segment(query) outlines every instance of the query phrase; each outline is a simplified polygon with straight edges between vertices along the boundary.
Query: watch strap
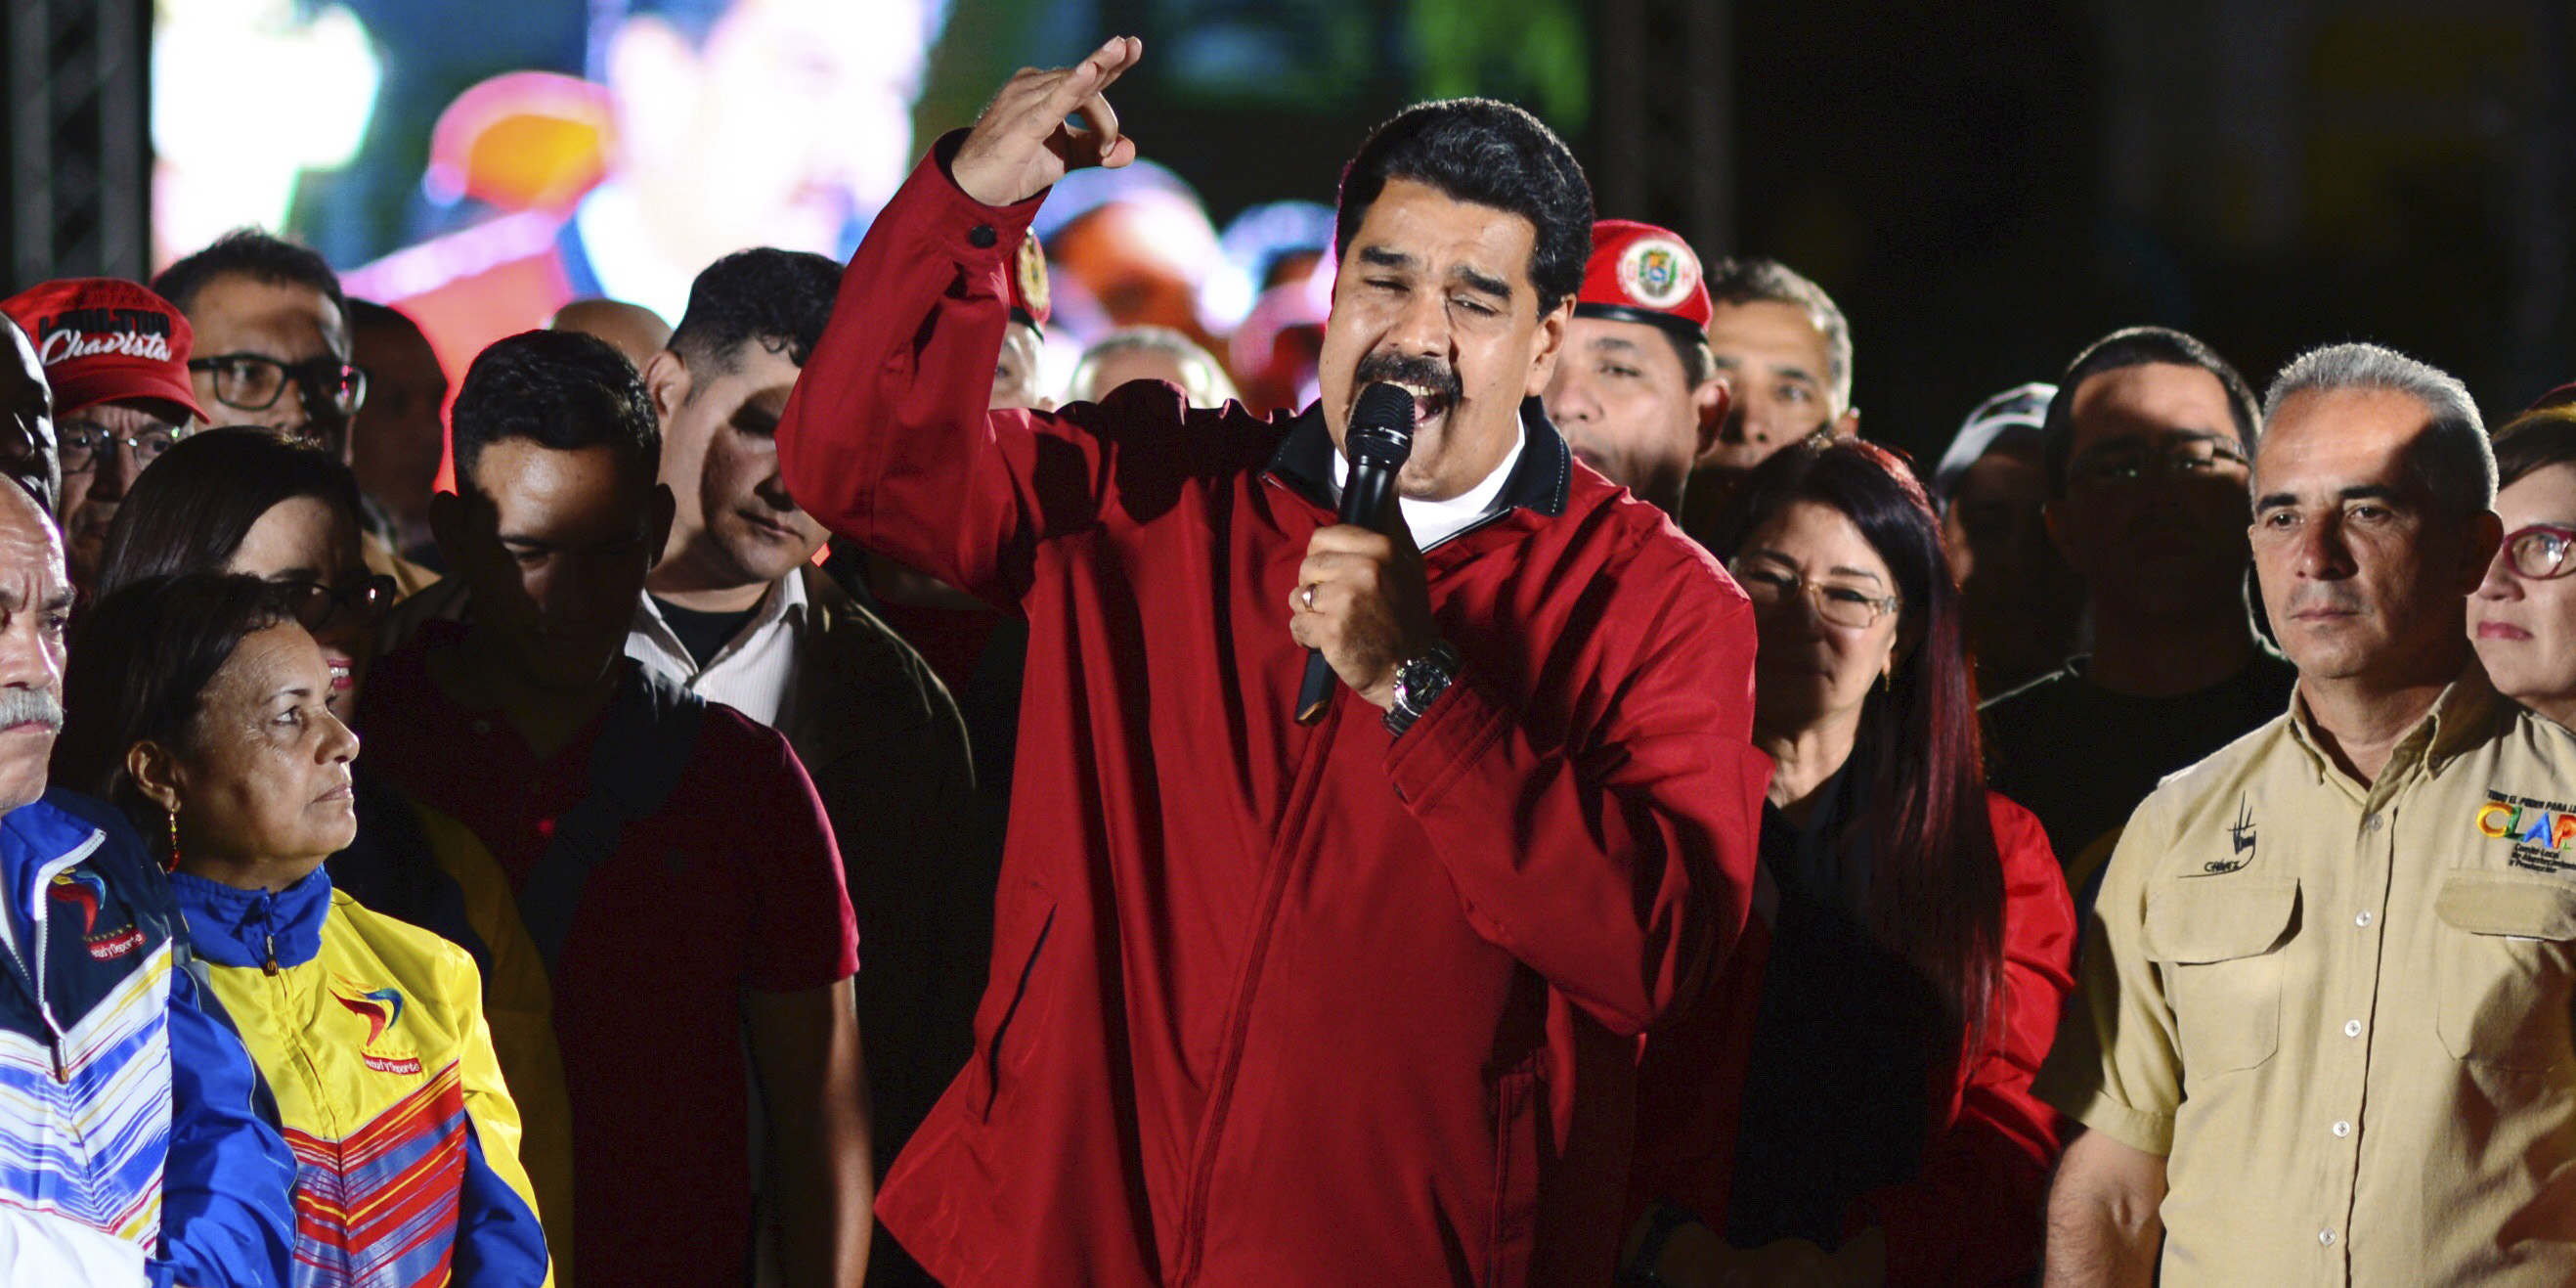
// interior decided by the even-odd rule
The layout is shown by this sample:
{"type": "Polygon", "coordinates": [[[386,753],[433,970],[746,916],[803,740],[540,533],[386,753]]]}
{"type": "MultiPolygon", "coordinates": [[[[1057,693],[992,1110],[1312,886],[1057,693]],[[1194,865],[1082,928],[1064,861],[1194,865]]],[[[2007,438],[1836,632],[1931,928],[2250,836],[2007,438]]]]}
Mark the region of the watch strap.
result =
{"type": "Polygon", "coordinates": [[[1393,736],[1401,736],[1456,679],[1463,661],[1453,647],[1443,640],[1398,667],[1393,702],[1381,721],[1393,736]]]}

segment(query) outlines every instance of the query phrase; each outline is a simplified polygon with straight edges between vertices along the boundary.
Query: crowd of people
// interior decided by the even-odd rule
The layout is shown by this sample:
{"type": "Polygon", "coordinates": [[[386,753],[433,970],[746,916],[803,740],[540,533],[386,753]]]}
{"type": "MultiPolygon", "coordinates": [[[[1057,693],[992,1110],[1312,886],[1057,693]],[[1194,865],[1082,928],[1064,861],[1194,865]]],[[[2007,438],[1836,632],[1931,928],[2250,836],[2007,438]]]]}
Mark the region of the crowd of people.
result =
{"type": "Polygon", "coordinates": [[[1862,436],[1850,328],[1823,289],[1775,261],[1703,259],[1671,230],[1597,214],[1573,155],[1527,112],[1474,98],[1410,107],[1357,148],[1319,262],[1331,309],[1252,372],[1173,325],[1115,330],[1050,387],[1044,205],[1057,182],[1137,160],[1107,91],[1143,52],[1121,37],[1073,68],[1023,72],[920,162],[850,260],[749,247],[704,267],[675,322],[605,299],[487,345],[455,379],[405,312],[349,297],[321,257],[264,231],[235,231],[143,282],[61,279],[0,302],[0,473],[0,1076],[0,1279],[31,1285],[1401,1285],[2568,1284],[2576,1273],[2576,804],[2576,386],[2490,429],[2458,379],[2367,342],[2314,348],[2257,389],[2202,341],[2160,326],[2121,329],[1974,409],[1931,469],[1862,436]],[[1398,451],[1388,507],[1345,506],[1364,389],[1398,451]],[[1337,681],[1320,709],[1295,700],[1311,657],[1337,681]]]}

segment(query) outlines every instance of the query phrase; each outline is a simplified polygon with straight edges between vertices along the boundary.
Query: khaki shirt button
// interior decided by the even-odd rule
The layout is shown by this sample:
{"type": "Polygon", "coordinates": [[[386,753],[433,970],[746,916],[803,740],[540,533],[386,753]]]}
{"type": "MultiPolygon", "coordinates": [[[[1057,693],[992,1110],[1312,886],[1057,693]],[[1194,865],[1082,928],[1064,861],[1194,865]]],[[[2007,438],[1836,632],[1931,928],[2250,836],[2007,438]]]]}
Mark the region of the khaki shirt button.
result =
{"type": "Polygon", "coordinates": [[[2366,819],[2365,826],[2368,831],[2375,832],[2379,831],[2383,825],[2383,817],[2378,814],[2373,814],[2366,819]]]}
{"type": "Polygon", "coordinates": [[[2346,1037],[2358,1037],[2363,1029],[2360,1020],[2354,1019],[2347,1022],[2343,1030],[2346,1037]]]}
{"type": "Polygon", "coordinates": [[[2355,924],[2360,927],[2367,928],[2372,924],[2373,918],[2371,912],[2363,911],[2356,916],[2355,924]]]}
{"type": "Polygon", "coordinates": [[[2352,1130],[2348,1121],[2338,1121],[2333,1124],[2332,1129],[2333,1134],[2339,1138],[2348,1136],[2352,1130]]]}
{"type": "Polygon", "coordinates": [[[2335,1234],[2331,1229],[2319,1231],[2317,1238],[2320,1244],[2324,1246],[2331,1246],[2335,1240],[2335,1234]]]}

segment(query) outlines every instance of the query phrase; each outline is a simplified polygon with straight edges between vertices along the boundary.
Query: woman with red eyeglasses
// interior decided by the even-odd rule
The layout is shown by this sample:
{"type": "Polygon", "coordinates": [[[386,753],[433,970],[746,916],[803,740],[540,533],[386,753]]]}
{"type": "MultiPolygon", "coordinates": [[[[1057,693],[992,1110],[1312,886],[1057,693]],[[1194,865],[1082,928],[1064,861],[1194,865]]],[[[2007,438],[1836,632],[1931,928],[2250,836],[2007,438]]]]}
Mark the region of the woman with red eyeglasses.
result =
{"type": "Polygon", "coordinates": [[[2494,443],[2500,483],[2496,504],[2506,537],[2468,605],[2467,630],[2496,690],[2561,725],[2576,728],[2576,576],[2576,479],[2576,405],[2529,411],[2497,432],[2494,443]]]}
{"type": "MultiPolygon", "coordinates": [[[[351,722],[379,629],[397,594],[393,578],[372,573],[364,559],[361,492],[349,467],[324,450],[259,427],[201,431],[174,443],[135,479],[103,545],[94,595],[99,601],[146,578],[200,572],[244,574],[278,585],[283,604],[319,645],[330,676],[329,711],[351,722]]],[[[569,1109],[552,1021],[550,986],[496,860],[463,824],[409,800],[374,776],[363,756],[351,764],[357,829],[353,843],[327,860],[328,881],[369,909],[433,932],[466,949],[476,962],[494,1047],[524,1130],[519,1154],[535,1187],[540,1217],[558,1250],[555,1272],[567,1278],[571,1206],[569,1109]]]]}

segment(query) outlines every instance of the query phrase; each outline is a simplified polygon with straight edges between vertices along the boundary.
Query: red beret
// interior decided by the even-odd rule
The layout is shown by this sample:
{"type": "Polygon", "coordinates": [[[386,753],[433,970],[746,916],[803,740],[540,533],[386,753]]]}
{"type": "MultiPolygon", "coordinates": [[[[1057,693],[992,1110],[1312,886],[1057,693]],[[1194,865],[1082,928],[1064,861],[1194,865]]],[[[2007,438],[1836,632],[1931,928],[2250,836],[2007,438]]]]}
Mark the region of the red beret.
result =
{"type": "Polygon", "coordinates": [[[60,417],[97,404],[147,398],[173,404],[200,420],[208,419],[194,399],[188,368],[193,329],[177,308],[141,285],[119,279],[87,278],[47,281],[0,303],[0,309],[26,331],[35,345],[60,417]]]}
{"type": "Polygon", "coordinates": [[[2576,383],[2561,384],[2542,396],[2525,409],[2525,412],[2534,412],[2576,404],[2576,383]]]}
{"type": "Polygon", "coordinates": [[[1703,337],[1712,316],[1712,304],[1698,257],[1678,235],[1657,226],[1626,220],[1602,220],[1593,225],[1593,248],[1575,310],[1577,315],[1652,324],[1695,338],[1703,337]]]}

